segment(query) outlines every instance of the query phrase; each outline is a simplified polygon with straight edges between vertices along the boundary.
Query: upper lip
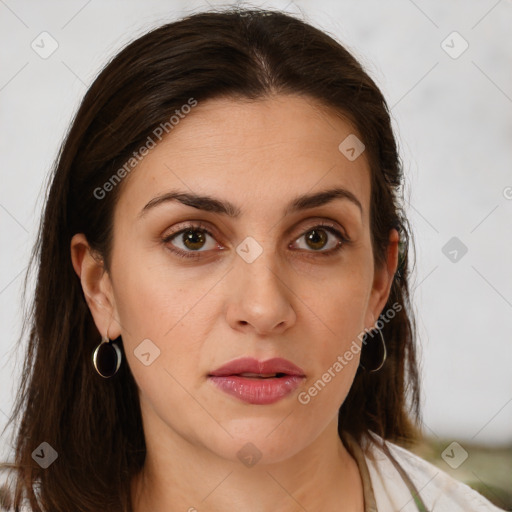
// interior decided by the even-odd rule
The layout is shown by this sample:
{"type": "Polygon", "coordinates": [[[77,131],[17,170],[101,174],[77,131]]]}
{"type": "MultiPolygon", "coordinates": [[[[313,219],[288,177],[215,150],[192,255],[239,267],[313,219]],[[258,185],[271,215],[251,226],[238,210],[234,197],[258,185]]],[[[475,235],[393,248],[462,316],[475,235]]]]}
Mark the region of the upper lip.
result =
{"type": "Polygon", "coordinates": [[[261,375],[265,375],[281,373],[294,376],[304,376],[304,371],[293,363],[283,358],[274,358],[263,361],[259,361],[251,357],[244,357],[229,362],[223,365],[209,374],[211,376],[224,376],[237,375],[245,373],[251,373],[261,375]]]}

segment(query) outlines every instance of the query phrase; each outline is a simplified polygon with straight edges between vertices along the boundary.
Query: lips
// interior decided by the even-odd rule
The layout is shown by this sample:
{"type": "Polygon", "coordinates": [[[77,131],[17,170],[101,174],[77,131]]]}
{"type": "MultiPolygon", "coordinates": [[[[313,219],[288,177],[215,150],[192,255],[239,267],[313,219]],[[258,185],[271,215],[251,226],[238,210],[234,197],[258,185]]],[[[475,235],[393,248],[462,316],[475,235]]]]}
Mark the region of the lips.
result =
{"type": "Polygon", "coordinates": [[[284,398],[297,389],[305,378],[303,370],[289,361],[281,358],[275,358],[264,361],[259,361],[253,358],[243,358],[227,363],[209,374],[208,379],[219,389],[225,393],[249,404],[266,405],[274,403],[284,398]]]}
{"type": "Polygon", "coordinates": [[[211,376],[232,376],[237,375],[249,378],[265,378],[291,376],[295,376],[304,377],[304,371],[293,363],[283,358],[275,358],[264,361],[259,361],[253,358],[240,358],[224,365],[209,374],[211,376]]]}

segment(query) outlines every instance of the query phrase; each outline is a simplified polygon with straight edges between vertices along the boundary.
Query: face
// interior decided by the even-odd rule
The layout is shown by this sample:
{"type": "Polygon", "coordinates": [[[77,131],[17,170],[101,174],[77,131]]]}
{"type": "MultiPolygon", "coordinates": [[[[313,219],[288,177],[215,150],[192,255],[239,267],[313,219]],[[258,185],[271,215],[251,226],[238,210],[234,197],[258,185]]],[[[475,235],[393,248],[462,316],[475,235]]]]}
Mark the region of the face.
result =
{"type": "Polygon", "coordinates": [[[365,154],[351,161],[337,147],[355,130],[350,124],[306,99],[294,96],[280,96],[253,102],[218,99],[198,104],[139,164],[125,180],[114,217],[114,238],[110,274],[104,273],[89,290],[89,296],[105,296],[104,308],[91,299],[90,305],[98,330],[112,339],[121,334],[128,363],[139,388],[145,432],[160,440],[186,441],[208,452],[236,462],[238,451],[249,441],[260,451],[263,463],[284,460],[310,445],[330,425],[335,425],[338,411],[351,386],[359,362],[359,333],[372,326],[385,305],[397,256],[391,250],[387,267],[374,269],[369,223],[370,173],[365,154]],[[243,358],[252,358],[260,362],[281,357],[296,366],[278,363],[260,367],[245,363],[212,376],[222,365],[243,358]]]}

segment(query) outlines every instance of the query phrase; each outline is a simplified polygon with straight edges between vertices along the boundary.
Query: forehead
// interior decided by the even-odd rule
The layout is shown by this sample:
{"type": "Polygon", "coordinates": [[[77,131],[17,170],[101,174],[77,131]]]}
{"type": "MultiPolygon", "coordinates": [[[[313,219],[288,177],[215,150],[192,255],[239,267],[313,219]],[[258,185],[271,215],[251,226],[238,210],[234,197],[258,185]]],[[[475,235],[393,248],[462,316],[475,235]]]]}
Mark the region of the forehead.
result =
{"type": "Polygon", "coordinates": [[[280,95],[254,101],[224,98],[201,102],[175,124],[171,132],[143,158],[125,181],[118,206],[125,209],[129,206],[139,212],[149,200],[168,191],[177,189],[190,193],[225,198],[239,206],[242,214],[251,209],[266,213],[281,212],[289,200],[303,194],[338,187],[346,189],[359,199],[363,207],[363,220],[367,219],[370,193],[369,167],[364,151],[357,159],[349,159],[339,147],[348,137],[362,138],[347,120],[310,99],[301,96],[280,95]]]}

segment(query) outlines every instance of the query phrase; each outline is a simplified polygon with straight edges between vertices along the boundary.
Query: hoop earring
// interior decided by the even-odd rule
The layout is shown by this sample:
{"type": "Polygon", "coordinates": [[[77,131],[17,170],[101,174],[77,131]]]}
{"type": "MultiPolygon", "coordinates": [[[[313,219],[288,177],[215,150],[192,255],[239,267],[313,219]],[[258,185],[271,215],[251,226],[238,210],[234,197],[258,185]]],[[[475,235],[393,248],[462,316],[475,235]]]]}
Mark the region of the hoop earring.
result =
{"type": "Polygon", "coordinates": [[[93,353],[92,359],[94,368],[99,375],[104,378],[109,378],[116,374],[120,367],[122,356],[121,351],[117,345],[110,342],[111,340],[107,337],[103,336],[100,344],[96,348],[93,353]]]}
{"type": "MultiPolygon", "coordinates": [[[[384,365],[387,358],[387,351],[385,341],[381,329],[373,329],[377,330],[380,336],[382,351],[381,359],[380,363],[376,365],[374,360],[373,362],[370,356],[366,362],[365,360],[366,365],[364,365],[362,361],[364,352],[366,351],[362,350],[361,353],[361,357],[359,365],[362,369],[371,373],[379,371],[384,365]]],[[[363,345],[366,345],[365,338],[363,338],[363,345]]],[[[366,338],[367,333],[365,333],[366,338]]]]}

